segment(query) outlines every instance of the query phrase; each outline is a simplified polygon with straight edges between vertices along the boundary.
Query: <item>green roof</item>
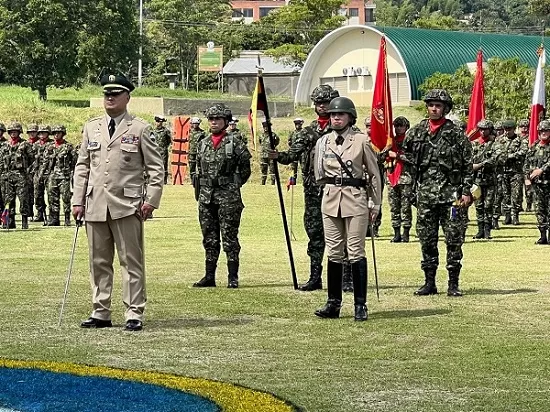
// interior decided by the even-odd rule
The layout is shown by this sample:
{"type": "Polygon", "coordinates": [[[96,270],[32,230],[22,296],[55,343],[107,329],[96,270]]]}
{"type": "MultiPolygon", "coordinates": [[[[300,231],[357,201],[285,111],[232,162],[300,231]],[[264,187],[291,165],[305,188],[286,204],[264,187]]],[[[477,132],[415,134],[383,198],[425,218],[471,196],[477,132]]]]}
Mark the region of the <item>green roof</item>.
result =
{"type": "MultiPolygon", "coordinates": [[[[482,48],[485,61],[492,57],[509,58],[518,57],[523,62],[532,67],[536,67],[538,63],[538,57],[536,51],[543,41],[542,37],[536,36],[493,34],[474,32],[460,32],[437,30],[386,27],[375,27],[381,32],[385,33],[386,37],[393,42],[403,57],[409,76],[412,95],[412,100],[420,100],[421,96],[418,88],[426,78],[436,72],[449,73],[454,73],[460,66],[470,62],[475,62],[478,50],[482,48]]],[[[550,42],[546,38],[544,42],[546,49],[550,42]]]]}

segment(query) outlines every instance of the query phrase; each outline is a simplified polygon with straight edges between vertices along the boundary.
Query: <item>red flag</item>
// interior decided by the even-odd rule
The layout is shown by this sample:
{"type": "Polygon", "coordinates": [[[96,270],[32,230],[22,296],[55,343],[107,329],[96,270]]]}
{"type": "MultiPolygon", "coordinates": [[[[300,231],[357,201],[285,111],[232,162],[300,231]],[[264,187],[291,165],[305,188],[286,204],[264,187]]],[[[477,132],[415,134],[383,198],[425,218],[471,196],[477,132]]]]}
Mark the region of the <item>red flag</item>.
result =
{"type": "Polygon", "coordinates": [[[466,131],[466,133],[470,140],[476,140],[480,134],[477,128],[478,122],[485,118],[484,82],[483,71],[483,53],[480,48],[477,55],[476,71],[469,108],[468,121],[466,131]]]}
{"type": "Polygon", "coordinates": [[[252,136],[252,140],[254,151],[257,147],[257,111],[259,110],[263,112],[266,119],[270,118],[269,117],[267,99],[262,75],[258,75],[256,84],[254,92],[252,98],[251,106],[248,118],[252,136]]]}
{"type": "Polygon", "coordinates": [[[546,104],[545,99],[545,80],[544,76],[545,56],[545,50],[542,44],[537,51],[539,58],[535,79],[534,89],[532,99],[529,134],[529,143],[530,147],[538,138],[538,132],[537,128],[539,123],[544,117],[546,104]]]}
{"type": "Polygon", "coordinates": [[[393,140],[392,109],[390,87],[387,63],[386,38],[383,35],[381,38],[377,71],[374,88],[371,118],[371,141],[373,146],[380,151],[391,145],[393,140]]]}

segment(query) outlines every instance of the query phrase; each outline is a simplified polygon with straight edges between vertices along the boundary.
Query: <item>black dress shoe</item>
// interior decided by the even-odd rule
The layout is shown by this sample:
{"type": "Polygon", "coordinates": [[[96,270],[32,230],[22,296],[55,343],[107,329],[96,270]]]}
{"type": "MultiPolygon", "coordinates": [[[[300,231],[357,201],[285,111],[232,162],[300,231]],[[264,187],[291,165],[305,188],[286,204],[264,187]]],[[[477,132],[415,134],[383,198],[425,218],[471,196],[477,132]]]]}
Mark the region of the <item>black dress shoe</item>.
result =
{"type": "Polygon", "coordinates": [[[143,329],[143,322],[139,320],[135,319],[131,319],[127,321],[126,320],[125,330],[130,331],[139,331],[143,329]]]}
{"type": "Polygon", "coordinates": [[[111,320],[102,320],[91,317],[81,323],[80,326],[82,328],[103,328],[112,327],[112,323],[111,320]]]}

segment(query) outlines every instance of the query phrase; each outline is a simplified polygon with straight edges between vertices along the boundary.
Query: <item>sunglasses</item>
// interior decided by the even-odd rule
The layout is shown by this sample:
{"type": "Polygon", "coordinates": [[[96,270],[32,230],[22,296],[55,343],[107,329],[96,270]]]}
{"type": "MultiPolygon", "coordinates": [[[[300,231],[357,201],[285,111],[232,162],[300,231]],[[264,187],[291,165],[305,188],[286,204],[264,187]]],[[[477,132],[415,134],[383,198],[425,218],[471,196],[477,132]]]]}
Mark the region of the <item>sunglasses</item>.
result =
{"type": "Polygon", "coordinates": [[[104,97],[114,97],[119,96],[125,92],[121,91],[107,91],[105,92],[104,93],[104,97]]]}

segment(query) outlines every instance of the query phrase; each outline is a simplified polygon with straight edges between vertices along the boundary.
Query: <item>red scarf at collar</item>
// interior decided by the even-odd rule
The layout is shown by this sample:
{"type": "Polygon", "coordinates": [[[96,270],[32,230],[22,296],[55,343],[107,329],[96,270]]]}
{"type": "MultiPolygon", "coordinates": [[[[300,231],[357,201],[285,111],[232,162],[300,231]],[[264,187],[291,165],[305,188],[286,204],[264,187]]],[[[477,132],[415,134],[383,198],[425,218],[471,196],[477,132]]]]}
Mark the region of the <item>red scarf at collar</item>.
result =
{"type": "Polygon", "coordinates": [[[217,149],[219,146],[223,138],[226,134],[225,130],[223,130],[223,131],[217,134],[212,134],[212,141],[214,149],[217,149]]]}
{"type": "Polygon", "coordinates": [[[55,147],[57,148],[61,146],[61,145],[65,143],[65,140],[63,139],[61,140],[55,140],[55,147]]]}
{"type": "Polygon", "coordinates": [[[550,144],[550,139],[544,140],[540,139],[539,142],[539,144],[543,146],[549,144],[550,144]]]}
{"type": "Polygon", "coordinates": [[[18,137],[15,139],[14,139],[10,137],[10,143],[12,146],[17,144],[21,141],[20,137],[18,137]]]}
{"type": "Polygon", "coordinates": [[[29,138],[28,141],[30,144],[33,144],[40,139],[37,138],[33,138],[35,139],[32,138],[29,138]]]}
{"type": "Polygon", "coordinates": [[[401,134],[403,135],[395,135],[395,136],[392,142],[392,151],[397,153],[398,151],[399,153],[399,146],[403,141],[405,137],[405,134],[401,134]]]}
{"type": "Polygon", "coordinates": [[[447,120],[445,117],[440,118],[442,119],[434,120],[429,119],[429,129],[431,134],[434,135],[436,134],[438,130],[447,120]]]}
{"type": "Polygon", "coordinates": [[[326,128],[330,121],[330,117],[325,118],[323,117],[318,117],[318,119],[317,119],[320,129],[322,130],[326,129],[326,128]]]}

